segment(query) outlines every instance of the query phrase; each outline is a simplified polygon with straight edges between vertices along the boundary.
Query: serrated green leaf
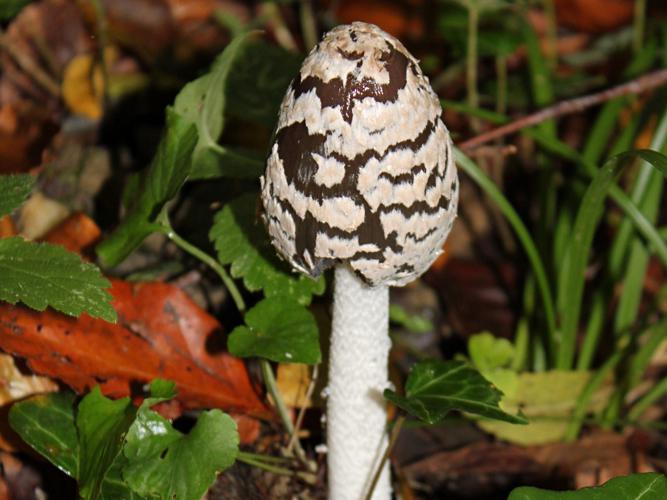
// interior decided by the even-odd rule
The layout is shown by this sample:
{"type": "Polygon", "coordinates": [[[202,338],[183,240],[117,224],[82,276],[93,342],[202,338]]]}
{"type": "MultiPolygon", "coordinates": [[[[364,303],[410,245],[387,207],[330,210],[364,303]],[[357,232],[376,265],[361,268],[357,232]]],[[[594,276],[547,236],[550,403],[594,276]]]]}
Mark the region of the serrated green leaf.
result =
{"type": "Polygon", "coordinates": [[[228,349],[234,356],[245,357],[255,356],[266,358],[278,362],[316,364],[321,361],[318,330],[314,316],[307,308],[293,301],[277,297],[264,299],[247,312],[245,316],[246,326],[236,327],[231,333],[228,340],[228,349]]]}
{"type": "Polygon", "coordinates": [[[0,176],[0,218],[10,213],[20,206],[27,198],[34,184],[35,180],[33,176],[26,174],[19,175],[6,175],[0,176]]]}
{"type": "Polygon", "coordinates": [[[662,500],[667,498],[667,476],[657,473],[641,473],[612,479],[598,487],[585,488],[575,491],[552,491],[531,487],[520,487],[513,490],[507,500],[662,500]]]}
{"type": "Polygon", "coordinates": [[[199,500],[215,480],[216,474],[232,465],[238,452],[239,437],[234,420],[219,410],[213,410],[201,413],[195,425],[187,435],[175,430],[167,420],[150,409],[150,406],[174,396],[174,384],[166,381],[156,381],[151,386],[152,397],[145,400],[138,411],[136,417],[127,434],[123,452],[127,462],[123,469],[123,478],[138,494],[168,500],[199,500]]]}
{"type": "Polygon", "coordinates": [[[522,417],[510,415],[501,410],[498,405],[503,394],[488,382],[479,372],[462,361],[425,361],[416,364],[409,374],[405,388],[405,396],[401,396],[390,390],[384,390],[384,397],[412,415],[429,424],[434,424],[442,420],[448,412],[456,410],[512,423],[523,424],[527,423],[522,417]]]}
{"type": "Polygon", "coordinates": [[[104,278],[97,267],[92,264],[82,261],[78,255],[68,252],[63,248],[52,244],[28,242],[19,237],[0,239],[0,299],[13,304],[20,302],[42,312],[47,306],[69,315],[78,316],[84,313],[112,322],[116,322],[116,313],[111,303],[111,296],[107,289],[111,286],[108,280],[104,278]]]}
{"type": "Polygon", "coordinates": [[[218,140],[223,130],[227,106],[231,104],[228,97],[228,88],[234,69],[244,65],[242,59],[243,48],[247,46],[253,32],[240,35],[233,39],[212,65],[210,72],[187,84],[175,99],[174,109],[185,118],[196,125],[198,138],[193,154],[191,179],[199,179],[223,176],[245,178],[257,178],[263,169],[263,159],[251,153],[220,146],[218,140]]]}
{"type": "Polygon", "coordinates": [[[14,404],[9,411],[9,422],[11,427],[22,439],[59,469],[70,476],[77,478],[79,448],[76,429],[74,422],[74,407],[75,395],[70,392],[62,392],[34,396],[14,404]]]}
{"type": "Polygon", "coordinates": [[[227,204],[217,213],[209,235],[217,251],[219,261],[223,264],[231,264],[231,273],[234,278],[243,278],[245,287],[252,292],[262,290],[267,297],[281,296],[295,300],[304,305],[308,305],[313,294],[322,294],[325,285],[323,276],[316,280],[291,272],[287,264],[279,260],[270,242],[263,224],[256,219],[257,196],[253,194],[245,194],[227,204]]]}
{"type": "Polygon", "coordinates": [[[96,500],[101,498],[104,481],[122,449],[124,437],[133,419],[136,411],[128,398],[112,400],[103,396],[98,385],[89,394],[85,396],[79,405],[76,420],[79,438],[79,470],[78,475],[79,493],[84,499],[96,500]]]}
{"type": "Polygon", "coordinates": [[[0,21],[7,21],[11,19],[17,15],[25,6],[29,4],[33,0],[2,0],[0,3],[0,21]]]}
{"type": "Polygon", "coordinates": [[[186,180],[191,171],[191,156],[197,140],[197,131],[192,123],[169,107],[167,113],[167,128],[146,176],[144,185],[135,204],[121,224],[110,236],[97,247],[98,256],[105,265],[113,266],[121,262],[152,233],[166,229],[156,221],[165,204],[176,195],[186,180]]]}

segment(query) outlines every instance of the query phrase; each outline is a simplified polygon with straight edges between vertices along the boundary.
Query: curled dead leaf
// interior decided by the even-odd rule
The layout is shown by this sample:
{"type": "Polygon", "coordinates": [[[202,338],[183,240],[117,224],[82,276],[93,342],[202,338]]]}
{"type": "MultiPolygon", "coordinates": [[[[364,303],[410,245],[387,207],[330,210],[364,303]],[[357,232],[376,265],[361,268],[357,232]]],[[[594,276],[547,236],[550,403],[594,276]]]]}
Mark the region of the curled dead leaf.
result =
{"type": "Polygon", "coordinates": [[[165,283],[134,283],[112,280],[111,292],[119,320],[117,325],[83,315],[78,318],[70,318],[50,310],[40,312],[0,303],[0,348],[12,354],[26,358],[28,365],[34,372],[59,379],[78,392],[84,392],[99,384],[106,395],[120,397],[136,393],[148,382],[158,377],[176,381],[179,400],[188,408],[220,408],[256,417],[271,418],[272,414],[259,398],[242,361],[217,348],[221,341],[221,326],[215,319],[202,310],[180,289],[165,283]]]}

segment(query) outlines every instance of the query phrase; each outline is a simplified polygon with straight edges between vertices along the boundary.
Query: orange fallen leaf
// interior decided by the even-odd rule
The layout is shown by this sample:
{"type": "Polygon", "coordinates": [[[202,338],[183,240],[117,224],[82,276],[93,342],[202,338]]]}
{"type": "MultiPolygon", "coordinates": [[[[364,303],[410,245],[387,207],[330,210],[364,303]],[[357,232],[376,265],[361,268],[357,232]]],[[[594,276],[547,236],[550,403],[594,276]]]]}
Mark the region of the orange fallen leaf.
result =
{"type": "Polygon", "coordinates": [[[599,33],[608,32],[630,23],[633,17],[634,0],[555,0],[555,6],[558,20],[560,24],[588,33],[599,33]]]}
{"type": "Polygon", "coordinates": [[[81,212],[77,212],[70,215],[64,220],[50,230],[42,239],[42,241],[63,246],[67,250],[75,253],[82,254],[91,248],[99,239],[101,232],[99,228],[94,221],[81,212]]]}
{"type": "Polygon", "coordinates": [[[84,315],[78,318],[71,318],[50,310],[39,312],[20,306],[0,304],[0,348],[12,354],[26,358],[28,365],[34,372],[61,380],[78,392],[84,392],[99,384],[105,394],[111,397],[120,397],[136,393],[138,388],[158,377],[173,380],[177,385],[179,401],[187,408],[205,408],[216,407],[256,417],[271,418],[272,414],[256,394],[243,361],[211,347],[220,343],[222,333],[220,324],[211,316],[202,310],[180,289],[165,283],[133,283],[113,279],[111,292],[118,315],[118,325],[84,315]]]}
{"type": "Polygon", "coordinates": [[[0,238],[5,238],[13,236],[17,234],[15,226],[12,219],[9,215],[4,215],[6,216],[0,217],[0,238]]]}

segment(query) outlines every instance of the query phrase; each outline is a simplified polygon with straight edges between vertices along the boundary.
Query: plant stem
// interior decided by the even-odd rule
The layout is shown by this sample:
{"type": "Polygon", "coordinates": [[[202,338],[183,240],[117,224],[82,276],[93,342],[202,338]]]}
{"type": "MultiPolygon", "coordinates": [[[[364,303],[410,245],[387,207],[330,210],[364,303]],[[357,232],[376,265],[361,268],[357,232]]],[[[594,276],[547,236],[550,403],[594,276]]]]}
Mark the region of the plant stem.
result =
{"type": "Polygon", "coordinates": [[[201,261],[206,264],[217,273],[222,280],[234,301],[237,308],[242,315],[246,311],[246,306],[242,296],[238,288],[226,271],[215,259],[200,249],[182,238],[170,227],[166,231],[166,236],[180,248],[201,261]]]}
{"type": "MultiPolygon", "coordinates": [[[[265,385],[272,399],[284,426],[291,439],[295,434],[295,428],[293,424],[288,410],[280,393],[270,362],[264,358],[259,358],[260,366],[265,385]]],[[[294,446],[295,454],[304,465],[311,467],[304,451],[297,437],[294,446]]]]}
{"type": "Polygon", "coordinates": [[[634,5],[633,35],[633,49],[636,55],[641,50],[643,42],[644,35],[646,7],[646,0],[635,0],[634,5]]]}
{"type": "Polygon", "coordinates": [[[497,90],[496,109],[497,113],[504,115],[507,109],[507,56],[503,55],[498,55],[496,58],[497,90]]]}
{"type": "Polygon", "coordinates": [[[311,379],[304,398],[304,402],[298,414],[294,428],[287,447],[288,454],[290,453],[295,446],[298,445],[298,434],[302,424],[306,409],[306,402],[310,399],[314,391],[318,377],[318,365],[314,365],[311,375],[311,379]]]}
{"type": "Polygon", "coordinates": [[[260,460],[254,457],[253,454],[247,454],[243,452],[239,452],[237,456],[237,460],[252,466],[258,467],[275,474],[296,477],[309,484],[315,484],[317,480],[313,473],[298,471],[273,465],[264,460],[260,460]]]}
{"type": "Polygon", "coordinates": [[[305,52],[308,53],[317,43],[317,30],[316,21],[311,0],[300,0],[300,19],[303,36],[305,52]]]}
{"type": "MultiPolygon", "coordinates": [[[[202,261],[214,270],[220,277],[227,288],[238,310],[242,315],[246,310],[246,306],[242,296],[238,288],[226,271],[215,259],[200,249],[182,238],[169,226],[167,226],[166,234],[170,240],[186,252],[202,261]]],[[[294,427],[292,423],[286,406],[278,389],[271,365],[268,360],[260,358],[259,361],[266,387],[275,405],[284,426],[289,435],[293,437],[294,431],[294,427]]],[[[294,445],[295,452],[300,461],[310,468],[312,468],[298,439],[294,445]]]]}
{"type": "Polygon", "coordinates": [[[667,392],[667,378],[663,378],[659,383],[654,386],[638,401],[634,405],[628,413],[627,418],[632,421],[634,420],[638,420],[642,415],[650,406],[667,392]]]}
{"type": "MultiPolygon", "coordinates": [[[[477,47],[478,32],[479,12],[478,8],[474,2],[467,2],[466,4],[468,11],[467,42],[466,64],[467,100],[470,106],[476,108],[479,106],[479,97],[477,91],[477,66],[478,62],[477,47]]],[[[477,131],[479,128],[479,121],[472,118],[471,123],[473,130],[477,131]]]]}
{"type": "Polygon", "coordinates": [[[374,475],[368,492],[364,500],[371,500],[373,492],[387,463],[392,450],[396,442],[401,429],[405,421],[405,416],[401,415],[394,424],[387,447],[385,451],[374,475]]]}
{"type": "Polygon", "coordinates": [[[105,51],[108,45],[108,30],[106,14],[103,6],[101,0],[91,0],[95,11],[97,28],[97,35],[99,40],[98,45],[98,56],[101,69],[103,90],[103,104],[105,110],[107,108],[109,100],[109,75],[105,55],[105,51]]]}
{"type": "Polygon", "coordinates": [[[636,79],[600,92],[563,101],[512,121],[492,130],[485,132],[463,142],[457,145],[461,150],[468,151],[493,140],[558,117],[581,112],[591,107],[623,95],[639,94],[667,84],[667,69],[661,69],[641,76],[636,79]]]}
{"type": "Polygon", "coordinates": [[[552,71],[556,68],[558,60],[557,37],[557,24],[555,6],[554,0],[544,0],[545,9],[547,21],[547,28],[546,26],[548,47],[547,52],[547,58],[552,71]]]}

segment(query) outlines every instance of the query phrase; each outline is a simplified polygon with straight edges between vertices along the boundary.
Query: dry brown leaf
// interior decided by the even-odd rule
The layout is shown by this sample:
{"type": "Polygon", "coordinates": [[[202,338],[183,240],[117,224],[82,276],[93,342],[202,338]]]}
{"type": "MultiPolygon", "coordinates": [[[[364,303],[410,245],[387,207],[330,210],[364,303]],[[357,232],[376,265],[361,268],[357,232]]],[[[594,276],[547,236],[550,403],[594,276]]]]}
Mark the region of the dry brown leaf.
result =
{"type": "Polygon", "coordinates": [[[216,348],[220,343],[222,334],[220,324],[198,306],[180,289],[165,283],[134,283],[112,280],[113,304],[118,314],[118,325],[84,315],[78,318],[71,318],[50,310],[38,312],[19,306],[0,304],[0,348],[12,354],[23,357],[34,372],[59,379],[81,394],[99,384],[106,395],[118,397],[134,394],[148,382],[158,377],[176,381],[179,401],[189,408],[204,408],[217,407],[257,417],[271,418],[272,414],[262,402],[255,391],[243,362],[216,348]]]}
{"type": "Polygon", "coordinates": [[[633,17],[634,0],[555,0],[556,13],[559,23],[577,30],[592,33],[601,33],[613,30],[630,23],[633,17]]]}
{"type": "Polygon", "coordinates": [[[58,385],[50,379],[30,374],[23,374],[17,367],[12,357],[6,354],[0,353],[0,406],[22,399],[31,395],[49,392],[58,391],[58,385]]]}
{"type": "Polygon", "coordinates": [[[41,240],[46,242],[59,245],[72,252],[80,254],[84,254],[89,250],[98,242],[101,232],[95,222],[86,215],[80,212],[77,212],[70,215],[50,230],[41,240]]]}
{"type": "Polygon", "coordinates": [[[49,231],[62,222],[68,217],[70,211],[66,206],[59,202],[45,196],[40,191],[33,191],[30,197],[23,205],[19,213],[18,224],[19,233],[27,239],[38,239],[42,237],[49,231]]]}
{"type": "Polygon", "coordinates": [[[303,364],[279,363],[276,376],[278,388],[286,405],[293,408],[312,407],[312,399],[306,397],[311,380],[310,371],[308,366],[303,364]]]}

